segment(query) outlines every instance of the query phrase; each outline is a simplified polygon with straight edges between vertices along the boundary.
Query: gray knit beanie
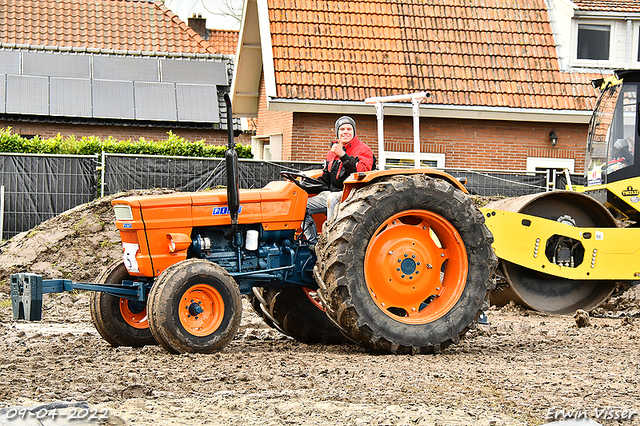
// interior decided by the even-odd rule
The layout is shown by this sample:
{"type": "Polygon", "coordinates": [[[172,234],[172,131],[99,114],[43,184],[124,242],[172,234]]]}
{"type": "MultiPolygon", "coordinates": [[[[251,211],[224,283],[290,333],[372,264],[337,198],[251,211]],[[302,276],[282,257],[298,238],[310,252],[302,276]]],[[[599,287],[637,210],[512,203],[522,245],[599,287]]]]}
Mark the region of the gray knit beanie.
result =
{"type": "Polygon", "coordinates": [[[347,116],[341,116],[335,123],[335,127],[336,137],[339,138],[339,129],[342,125],[346,124],[350,124],[353,128],[354,132],[354,136],[355,138],[356,130],[356,126],[355,122],[351,117],[347,116]]]}

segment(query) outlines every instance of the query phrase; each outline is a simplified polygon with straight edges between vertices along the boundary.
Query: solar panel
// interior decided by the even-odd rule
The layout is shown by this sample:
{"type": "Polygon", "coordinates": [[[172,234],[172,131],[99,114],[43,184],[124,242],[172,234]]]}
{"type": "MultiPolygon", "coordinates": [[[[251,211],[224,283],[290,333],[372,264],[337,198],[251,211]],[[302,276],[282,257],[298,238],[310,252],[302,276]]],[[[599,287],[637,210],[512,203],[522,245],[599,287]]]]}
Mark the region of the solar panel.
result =
{"type": "Polygon", "coordinates": [[[20,52],[16,51],[0,51],[0,74],[19,74],[20,66],[20,52]]]}
{"type": "Polygon", "coordinates": [[[6,81],[6,75],[2,74],[0,74],[0,113],[5,113],[6,109],[5,93],[6,81]]]}
{"type": "Polygon", "coordinates": [[[30,114],[39,115],[48,115],[49,111],[49,96],[48,77],[15,75],[7,75],[6,113],[30,114]]]}
{"type": "Polygon", "coordinates": [[[123,58],[107,56],[93,56],[93,79],[112,80],[139,81],[159,81],[158,60],[145,58],[123,58]]]}
{"type": "Polygon", "coordinates": [[[229,85],[226,64],[222,62],[208,62],[184,60],[161,60],[160,65],[162,69],[162,81],[169,82],[216,85],[229,85]]]}
{"type": "Polygon", "coordinates": [[[93,79],[93,117],[100,118],[129,119],[134,119],[133,82],[129,81],[97,80],[93,79]]]}
{"type": "Polygon", "coordinates": [[[23,52],[23,69],[22,74],[27,75],[58,77],[90,78],[90,57],[83,55],[57,54],[47,53],[23,52]]]}
{"type": "Polygon", "coordinates": [[[0,113],[119,119],[219,123],[221,119],[217,86],[229,86],[229,70],[233,65],[229,61],[193,60],[186,58],[172,58],[126,57],[101,55],[92,53],[23,51],[0,50],[0,113]]]}
{"type": "Polygon", "coordinates": [[[52,77],[50,80],[50,115],[55,116],[88,117],[92,116],[91,79],[76,79],[52,77]]]}
{"type": "Polygon", "coordinates": [[[156,120],[177,121],[175,85],[171,83],[143,82],[134,82],[135,106],[135,111],[136,119],[151,120],[156,120]]]}
{"type": "Polygon", "coordinates": [[[216,86],[204,85],[176,84],[176,89],[178,116],[178,121],[205,122],[220,122],[218,106],[218,99],[216,86]]]}

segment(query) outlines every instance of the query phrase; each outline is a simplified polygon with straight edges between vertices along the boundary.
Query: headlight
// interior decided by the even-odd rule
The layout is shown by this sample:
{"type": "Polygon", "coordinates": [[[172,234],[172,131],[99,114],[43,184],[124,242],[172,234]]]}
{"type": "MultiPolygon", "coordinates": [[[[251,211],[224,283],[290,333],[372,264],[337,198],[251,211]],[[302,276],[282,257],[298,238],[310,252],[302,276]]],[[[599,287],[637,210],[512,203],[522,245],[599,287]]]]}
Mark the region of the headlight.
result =
{"type": "Polygon", "coordinates": [[[133,220],[133,217],[131,207],[128,205],[116,205],[113,207],[116,219],[117,220],[133,220]]]}
{"type": "Polygon", "coordinates": [[[178,233],[167,233],[166,236],[168,247],[170,253],[180,252],[188,249],[192,242],[190,236],[184,234],[178,233]]]}

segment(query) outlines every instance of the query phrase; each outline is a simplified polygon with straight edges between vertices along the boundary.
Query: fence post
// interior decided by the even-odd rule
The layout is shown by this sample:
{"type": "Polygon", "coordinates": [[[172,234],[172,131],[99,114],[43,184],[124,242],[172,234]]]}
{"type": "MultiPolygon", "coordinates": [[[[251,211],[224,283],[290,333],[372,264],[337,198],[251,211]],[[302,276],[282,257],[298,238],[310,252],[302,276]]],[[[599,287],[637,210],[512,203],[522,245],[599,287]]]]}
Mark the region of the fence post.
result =
{"type": "Polygon", "coordinates": [[[101,168],[100,166],[101,173],[101,186],[100,197],[104,197],[105,181],[105,153],[106,152],[102,151],[101,156],[101,168]]]}
{"type": "Polygon", "coordinates": [[[0,186],[0,241],[4,240],[3,239],[3,232],[4,212],[4,196],[5,188],[4,186],[0,186]]]}
{"type": "MultiPolygon", "coordinates": [[[[573,191],[574,191],[573,185],[572,184],[571,177],[569,169],[565,168],[564,167],[563,172],[564,174],[567,182],[568,190],[573,191]]],[[[567,188],[563,188],[563,189],[567,189],[567,188]]]]}

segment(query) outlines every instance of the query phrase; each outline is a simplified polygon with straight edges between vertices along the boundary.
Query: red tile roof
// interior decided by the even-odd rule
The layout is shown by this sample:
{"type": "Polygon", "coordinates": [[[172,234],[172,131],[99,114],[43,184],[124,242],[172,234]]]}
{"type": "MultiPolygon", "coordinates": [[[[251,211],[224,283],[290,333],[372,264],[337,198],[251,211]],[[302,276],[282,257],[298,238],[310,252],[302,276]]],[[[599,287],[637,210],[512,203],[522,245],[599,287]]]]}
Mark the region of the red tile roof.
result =
{"type": "Polygon", "coordinates": [[[228,55],[235,55],[236,53],[238,41],[239,31],[235,30],[209,29],[209,37],[208,41],[209,43],[217,53],[228,55]]]}
{"type": "Polygon", "coordinates": [[[153,2],[143,0],[0,0],[0,43],[9,44],[29,45],[134,51],[184,53],[216,53],[213,48],[159,1],[153,2]]]}
{"type": "Polygon", "coordinates": [[[360,101],[368,97],[403,94],[425,90],[432,93],[431,104],[553,109],[560,110],[592,110],[596,93],[589,82],[600,75],[561,71],[545,0],[480,0],[472,2],[465,0],[409,0],[394,2],[383,0],[351,0],[345,1],[323,0],[268,0],[277,97],[287,99],[331,100],[340,101],[347,100],[360,101]]]}
{"type": "Polygon", "coordinates": [[[574,0],[573,2],[578,6],[579,10],[590,11],[617,12],[640,12],[640,0],[623,0],[625,1],[617,0],[574,0]]]}

